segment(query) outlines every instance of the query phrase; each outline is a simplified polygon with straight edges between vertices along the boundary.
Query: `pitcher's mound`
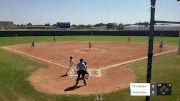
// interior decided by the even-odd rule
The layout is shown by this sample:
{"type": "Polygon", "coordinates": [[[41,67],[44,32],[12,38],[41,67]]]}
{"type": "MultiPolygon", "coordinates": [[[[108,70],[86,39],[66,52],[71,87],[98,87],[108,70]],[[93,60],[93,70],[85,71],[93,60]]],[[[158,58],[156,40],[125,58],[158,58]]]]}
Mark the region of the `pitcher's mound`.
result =
{"type": "Polygon", "coordinates": [[[97,48],[88,49],[90,48],[82,48],[84,49],[81,49],[73,50],[78,53],[104,53],[107,52],[103,49],[97,48]]]}

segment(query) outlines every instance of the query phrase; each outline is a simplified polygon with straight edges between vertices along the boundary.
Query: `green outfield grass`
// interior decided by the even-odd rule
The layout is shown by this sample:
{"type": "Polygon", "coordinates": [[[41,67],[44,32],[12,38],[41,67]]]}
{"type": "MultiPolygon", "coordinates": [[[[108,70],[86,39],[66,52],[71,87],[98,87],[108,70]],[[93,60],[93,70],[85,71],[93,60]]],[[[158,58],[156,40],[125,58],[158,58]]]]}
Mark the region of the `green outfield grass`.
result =
{"type": "MultiPolygon", "coordinates": [[[[94,101],[95,97],[95,95],[84,96],[74,95],[69,96],[65,95],[50,95],[39,92],[36,91],[30,84],[27,79],[30,75],[33,72],[40,68],[46,68],[46,65],[40,64],[38,63],[34,60],[26,59],[22,57],[6,51],[0,49],[0,101],[94,101]]],[[[172,96],[161,97],[152,97],[152,101],[175,101],[179,98],[180,98],[179,94],[180,90],[180,56],[174,53],[173,53],[157,57],[154,59],[153,66],[152,81],[155,82],[163,82],[172,83],[173,87],[172,96]]],[[[45,37],[16,37],[18,38],[12,37],[0,37],[0,46],[4,46],[8,45],[28,43],[32,42],[33,39],[37,42],[47,42],[53,41],[53,37],[47,37],[43,36],[45,37]]],[[[105,101],[144,101],[145,97],[130,97],[129,94],[129,88],[128,88],[121,91],[118,91],[103,95],[105,101]]],[[[128,68],[132,69],[133,70],[137,77],[136,78],[136,82],[145,82],[146,78],[146,60],[144,60],[128,65],[128,68]]],[[[94,36],[90,38],[95,41],[119,41],[126,42],[128,37],[125,36],[123,37],[117,36],[119,37],[113,36],[94,36]]],[[[90,39],[89,36],[64,36],[60,37],[56,37],[57,42],[58,41],[87,41],[90,39]]],[[[166,44],[177,45],[178,41],[178,38],[172,37],[166,37],[165,36],[164,41],[166,44]]],[[[131,40],[133,42],[147,43],[147,37],[132,37],[131,40]]],[[[160,37],[156,37],[154,42],[159,43],[160,41],[160,37]]]]}
{"type": "MultiPolygon", "coordinates": [[[[172,88],[172,95],[170,96],[160,96],[152,97],[151,101],[177,101],[178,98],[180,98],[179,91],[180,93],[180,65],[179,60],[180,62],[180,56],[179,56],[175,53],[170,53],[172,54],[163,55],[165,56],[156,57],[154,60],[152,72],[152,82],[155,83],[171,83],[173,87],[172,88]]],[[[122,100],[120,101],[145,101],[145,97],[130,97],[129,94],[129,89],[125,89],[125,90],[119,92],[115,92],[110,94],[105,95],[106,101],[119,101],[118,98],[122,100]]],[[[136,82],[139,83],[145,83],[146,81],[146,70],[147,64],[145,59],[144,61],[142,61],[128,65],[129,68],[134,71],[137,77],[136,82]]]]}
{"type": "MultiPolygon", "coordinates": [[[[127,42],[128,38],[128,36],[56,36],[56,41],[87,41],[91,40],[96,41],[114,41],[127,42]]],[[[26,43],[31,43],[32,41],[41,42],[51,42],[53,41],[53,37],[51,36],[40,36],[42,37],[36,36],[31,36],[29,37],[0,37],[0,46],[10,45],[26,43]]],[[[132,36],[131,39],[132,42],[134,42],[147,43],[148,41],[148,37],[146,36],[132,36]]],[[[167,44],[177,44],[178,42],[178,38],[176,37],[163,37],[164,43],[167,44]]],[[[160,37],[155,37],[155,43],[160,43],[161,39],[160,37]]]]}

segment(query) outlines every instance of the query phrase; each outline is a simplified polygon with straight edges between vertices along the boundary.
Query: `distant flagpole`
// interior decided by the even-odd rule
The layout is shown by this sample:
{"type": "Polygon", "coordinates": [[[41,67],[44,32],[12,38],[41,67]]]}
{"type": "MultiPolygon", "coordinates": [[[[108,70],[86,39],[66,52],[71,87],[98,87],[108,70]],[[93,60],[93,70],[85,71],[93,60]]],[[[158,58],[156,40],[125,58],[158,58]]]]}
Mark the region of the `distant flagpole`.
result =
{"type": "Polygon", "coordinates": [[[163,33],[161,33],[161,41],[163,41],[163,33]]]}
{"type": "Polygon", "coordinates": [[[180,28],[179,30],[179,40],[178,51],[178,55],[180,55],[180,28]]]}
{"type": "Polygon", "coordinates": [[[90,36],[90,40],[88,41],[92,41],[92,37],[93,33],[91,31],[90,36]]]}

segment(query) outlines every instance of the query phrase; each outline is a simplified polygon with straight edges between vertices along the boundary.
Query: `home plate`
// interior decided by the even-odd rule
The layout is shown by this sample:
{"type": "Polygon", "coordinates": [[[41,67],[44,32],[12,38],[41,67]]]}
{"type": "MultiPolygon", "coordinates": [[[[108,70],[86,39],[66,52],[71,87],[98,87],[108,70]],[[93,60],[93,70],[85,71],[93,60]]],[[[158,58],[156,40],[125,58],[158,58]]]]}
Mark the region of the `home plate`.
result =
{"type": "MultiPolygon", "coordinates": [[[[101,73],[101,69],[88,69],[89,76],[101,77],[102,76],[101,73]]],[[[73,71],[72,70],[69,74],[69,76],[78,76],[76,75],[78,74],[73,71]]]]}

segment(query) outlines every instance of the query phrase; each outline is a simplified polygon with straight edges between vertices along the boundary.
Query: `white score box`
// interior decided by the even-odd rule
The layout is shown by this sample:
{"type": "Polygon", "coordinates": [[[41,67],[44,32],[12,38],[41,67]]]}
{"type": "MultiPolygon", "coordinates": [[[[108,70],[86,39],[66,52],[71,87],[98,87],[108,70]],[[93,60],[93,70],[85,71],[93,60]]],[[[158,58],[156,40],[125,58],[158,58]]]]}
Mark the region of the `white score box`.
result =
{"type": "Polygon", "coordinates": [[[150,96],[150,83],[130,83],[130,96],[150,96]]]}

